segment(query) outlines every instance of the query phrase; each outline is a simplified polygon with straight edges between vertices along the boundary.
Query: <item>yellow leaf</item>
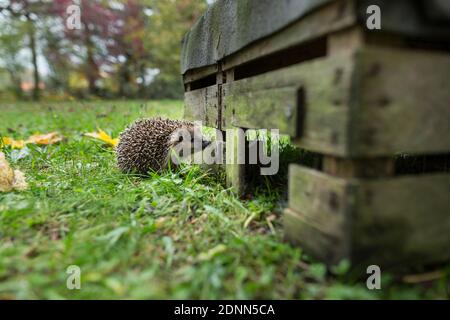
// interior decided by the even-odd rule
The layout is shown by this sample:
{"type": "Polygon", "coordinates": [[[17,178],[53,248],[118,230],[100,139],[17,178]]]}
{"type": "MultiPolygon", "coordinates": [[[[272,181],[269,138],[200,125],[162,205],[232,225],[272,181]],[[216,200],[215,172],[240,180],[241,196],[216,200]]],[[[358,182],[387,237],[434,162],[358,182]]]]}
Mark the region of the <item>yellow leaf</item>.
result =
{"type": "Polygon", "coordinates": [[[49,145],[54,144],[61,141],[64,138],[56,132],[50,132],[52,133],[44,134],[39,134],[30,136],[26,143],[30,143],[40,145],[49,145]]]}
{"type": "Polygon", "coordinates": [[[3,137],[2,140],[2,144],[6,146],[11,145],[11,144],[13,140],[12,138],[8,137],[3,137]]]}
{"type": "Polygon", "coordinates": [[[13,138],[7,137],[2,138],[3,145],[6,146],[11,146],[11,148],[16,149],[20,149],[24,148],[26,144],[47,145],[54,144],[62,140],[64,138],[56,132],[51,132],[53,133],[44,134],[40,135],[40,134],[33,135],[29,137],[26,141],[22,140],[14,140],[13,138]]]}
{"type": "Polygon", "coordinates": [[[104,131],[102,129],[98,129],[98,132],[86,133],[83,135],[99,140],[103,142],[109,146],[116,147],[119,142],[119,139],[116,138],[116,139],[113,138],[104,131]]]}
{"type": "Polygon", "coordinates": [[[12,169],[7,161],[3,152],[0,152],[0,192],[9,192],[15,189],[20,191],[25,190],[29,185],[26,183],[24,174],[21,171],[12,169]]]}
{"type": "Polygon", "coordinates": [[[8,137],[4,137],[3,139],[2,137],[2,144],[5,146],[11,146],[11,148],[16,149],[22,149],[25,145],[26,144],[24,140],[15,140],[12,138],[8,137]]]}

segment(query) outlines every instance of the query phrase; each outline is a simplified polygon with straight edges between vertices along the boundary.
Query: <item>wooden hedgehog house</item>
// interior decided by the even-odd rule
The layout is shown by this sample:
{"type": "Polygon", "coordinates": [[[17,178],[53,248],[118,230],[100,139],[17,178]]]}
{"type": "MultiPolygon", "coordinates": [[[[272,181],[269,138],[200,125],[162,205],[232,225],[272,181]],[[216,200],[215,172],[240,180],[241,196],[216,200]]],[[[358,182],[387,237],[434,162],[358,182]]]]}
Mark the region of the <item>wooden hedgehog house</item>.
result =
{"type": "MultiPolygon", "coordinates": [[[[296,146],[313,153],[318,160],[314,168],[291,164],[289,171],[289,204],[284,213],[285,237],[293,243],[298,244],[309,254],[331,265],[347,258],[354,265],[366,266],[370,264],[398,268],[447,262],[450,258],[450,10],[447,0],[219,0],[207,10],[184,39],[181,66],[185,88],[185,117],[221,130],[277,128],[283,134],[289,135],[296,146]],[[379,7],[381,15],[381,29],[368,30],[368,8],[371,4],[379,7]]],[[[230,165],[226,167],[229,182],[239,191],[245,183],[245,165],[230,165]]]]}

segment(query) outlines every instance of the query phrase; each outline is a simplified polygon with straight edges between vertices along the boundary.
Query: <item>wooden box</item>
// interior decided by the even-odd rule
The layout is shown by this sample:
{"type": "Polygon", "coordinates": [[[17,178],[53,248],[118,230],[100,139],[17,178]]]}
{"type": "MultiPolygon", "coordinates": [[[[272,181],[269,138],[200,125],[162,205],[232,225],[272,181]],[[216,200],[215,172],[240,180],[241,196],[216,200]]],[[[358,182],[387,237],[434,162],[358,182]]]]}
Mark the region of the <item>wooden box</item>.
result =
{"type": "MultiPolygon", "coordinates": [[[[314,169],[292,164],[289,176],[289,207],[285,211],[285,233],[288,240],[301,246],[306,252],[332,265],[345,258],[356,264],[373,264],[395,267],[442,262],[450,259],[450,10],[446,1],[334,0],[299,1],[279,0],[220,0],[210,7],[183,41],[182,70],[185,87],[185,117],[191,120],[202,120],[204,124],[222,130],[239,128],[252,129],[279,129],[281,133],[289,135],[298,147],[314,153],[321,164],[314,169]],[[381,11],[381,29],[368,30],[369,5],[376,5],[381,11]]],[[[245,165],[227,166],[230,184],[240,191],[245,189],[245,165]]]]}

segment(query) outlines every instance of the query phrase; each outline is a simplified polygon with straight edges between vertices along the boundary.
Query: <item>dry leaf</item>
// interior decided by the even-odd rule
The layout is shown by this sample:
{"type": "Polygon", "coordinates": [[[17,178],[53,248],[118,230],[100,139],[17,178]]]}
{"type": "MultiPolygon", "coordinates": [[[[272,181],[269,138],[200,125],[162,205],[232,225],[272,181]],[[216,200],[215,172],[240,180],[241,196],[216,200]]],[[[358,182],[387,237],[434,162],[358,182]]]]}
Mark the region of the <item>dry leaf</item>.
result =
{"type": "Polygon", "coordinates": [[[30,136],[26,143],[30,143],[40,145],[49,145],[54,144],[61,141],[64,138],[56,132],[50,132],[52,133],[44,134],[38,134],[30,136]]]}
{"type": "Polygon", "coordinates": [[[7,146],[11,146],[11,148],[16,149],[20,149],[24,148],[26,144],[47,145],[54,144],[61,141],[64,138],[56,132],[51,132],[53,133],[43,134],[38,134],[30,136],[27,140],[14,140],[13,138],[7,137],[2,138],[3,145],[7,146]]]}
{"type": "Polygon", "coordinates": [[[12,169],[7,161],[3,152],[0,152],[0,192],[9,192],[13,190],[24,191],[29,185],[26,183],[24,174],[21,171],[12,169]]]}
{"type": "Polygon", "coordinates": [[[102,129],[98,129],[98,132],[86,133],[83,135],[94,138],[103,142],[109,146],[116,147],[119,142],[119,139],[116,138],[116,139],[113,138],[104,131],[102,129]]]}
{"type": "Polygon", "coordinates": [[[3,152],[0,152],[0,192],[8,192],[12,190],[12,186],[14,181],[14,172],[9,165],[7,161],[3,152]]]}
{"type": "Polygon", "coordinates": [[[28,185],[26,181],[24,173],[19,170],[14,170],[14,174],[13,189],[17,190],[18,191],[23,191],[27,189],[28,187],[28,185]]]}

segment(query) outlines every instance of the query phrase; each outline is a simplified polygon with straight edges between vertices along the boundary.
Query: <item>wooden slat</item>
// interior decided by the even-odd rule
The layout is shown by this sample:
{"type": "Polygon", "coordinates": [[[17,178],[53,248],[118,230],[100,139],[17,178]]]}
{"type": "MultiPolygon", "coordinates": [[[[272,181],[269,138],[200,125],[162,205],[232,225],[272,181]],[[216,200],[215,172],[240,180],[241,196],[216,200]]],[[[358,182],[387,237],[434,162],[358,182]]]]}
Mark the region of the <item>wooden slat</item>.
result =
{"type": "Polygon", "coordinates": [[[192,69],[213,65],[219,61],[224,62],[224,70],[289,47],[298,45],[313,39],[353,26],[358,26],[364,29],[367,34],[392,34],[405,38],[437,43],[450,42],[450,18],[449,9],[443,4],[445,0],[412,1],[408,0],[310,0],[306,1],[278,0],[228,0],[226,1],[216,1],[199,20],[184,39],[181,57],[181,70],[183,74],[192,69]],[[367,9],[371,5],[380,6],[382,30],[370,30],[365,27],[368,18],[367,9]]]}
{"type": "Polygon", "coordinates": [[[349,195],[352,186],[351,182],[338,178],[334,178],[314,170],[295,165],[291,165],[289,169],[289,209],[285,212],[284,223],[285,233],[289,241],[299,245],[312,255],[331,264],[337,263],[344,258],[349,258],[350,240],[349,225],[353,199],[349,195]]]}
{"type": "Polygon", "coordinates": [[[214,65],[206,66],[201,68],[189,70],[184,74],[183,79],[185,84],[213,75],[217,73],[218,71],[218,66],[219,65],[215,64],[214,65]]]}
{"type": "Polygon", "coordinates": [[[288,134],[295,138],[299,138],[295,141],[300,147],[318,152],[342,155],[347,155],[348,120],[351,82],[354,62],[352,54],[343,53],[335,55],[332,59],[321,58],[290,67],[223,85],[223,116],[226,128],[233,127],[280,129],[281,133],[288,134]],[[304,113],[303,123],[298,123],[298,111],[304,113]],[[303,90],[304,102],[298,101],[299,90],[303,90]],[[301,136],[297,137],[298,132],[302,132],[301,136]]]}
{"type": "Polygon", "coordinates": [[[450,196],[450,174],[434,174],[374,179],[347,179],[337,178],[314,170],[292,165],[290,170],[289,207],[285,215],[285,232],[287,239],[301,246],[308,253],[330,264],[335,263],[344,258],[349,260],[356,266],[365,266],[375,264],[385,267],[400,269],[407,266],[432,264],[447,261],[450,257],[450,196]]]}
{"type": "Polygon", "coordinates": [[[185,112],[184,117],[186,120],[197,121],[202,121],[203,125],[213,127],[217,127],[218,121],[218,93],[217,86],[215,85],[209,87],[187,92],[185,94],[185,112]]]}
{"type": "Polygon", "coordinates": [[[246,187],[245,174],[246,167],[245,163],[246,155],[246,150],[248,147],[246,136],[244,130],[236,129],[226,130],[226,175],[227,185],[232,188],[237,194],[242,195],[245,191],[246,187]]]}
{"type": "Polygon", "coordinates": [[[383,264],[390,267],[402,267],[402,265],[429,264],[448,261],[450,257],[450,174],[434,174],[427,175],[400,177],[362,182],[356,193],[357,203],[353,219],[353,253],[356,261],[367,263],[383,264]]]}
{"type": "Polygon", "coordinates": [[[400,152],[411,153],[444,153],[450,151],[450,54],[417,50],[395,49],[368,47],[358,53],[358,67],[356,68],[351,119],[351,144],[348,149],[351,156],[375,156],[392,155],[400,152]]]}
{"type": "Polygon", "coordinates": [[[196,23],[183,40],[181,56],[181,72],[184,73],[188,70],[216,63],[231,54],[237,52],[252,43],[268,36],[284,28],[299,19],[314,11],[336,0],[310,0],[306,1],[278,0],[227,0],[225,1],[216,1],[196,23]]]}
{"type": "Polygon", "coordinates": [[[290,67],[223,85],[223,112],[224,128],[236,126],[254,129],[267,128],[278,128],[281,132],[297,138],[295,142],[298,146],[312,151],[347,157],[372,157],[391,156],[400,152],[416,154],[445,153],[450,150],[450,83],[447,79],[450,72],[450,54],[416,50],[380,48],[371,46],[357,50],[357,55],[345,51],[337,52],[332,57],[321,58],[290,67]],[[303,90],[305,97],[304,123],[297,123],[298,90],[303,90]],[[302,137],[297,137],[300,128],[303,133],[302,137]]]}
{"type": "Polygon", "coordinates": [[[331,2],[319,10],[307,16],[284,29],[280,32],[261,40],[234,54],[224,58],[223,63],[223,69],[226,70],[233,67],[241,65],[256,58],[260,58],[278,51],[307,42],[333,32],[344,29],[353,25],[356,25],[357,17],[353,1],[349,0],[343,0],[336,2],[331,2]]]}
{"type": "Polygon", "coordinates": [[[446,0],[425,0],[421,1],[401,0],[357,0],[355,4],[358,15],[359,23],[365,27],[368,16],[367,11],[368,6],[372,5],[376,5],[380,7],[381,15],[381,30],[366,30],[371,33],[390,33],[400,35],[404,37],[441,42],[448,42],[450,39],[450,11],[446,0]],[[436,16],[436,12],[440,12],[440,16],[436,16]]]}

